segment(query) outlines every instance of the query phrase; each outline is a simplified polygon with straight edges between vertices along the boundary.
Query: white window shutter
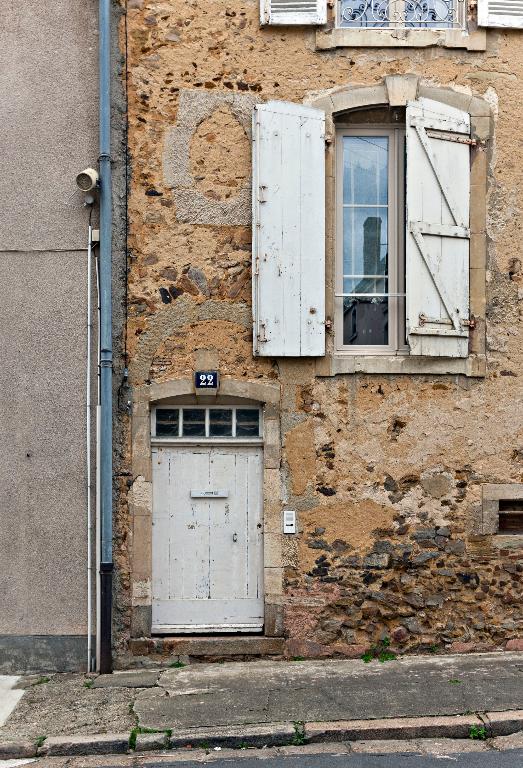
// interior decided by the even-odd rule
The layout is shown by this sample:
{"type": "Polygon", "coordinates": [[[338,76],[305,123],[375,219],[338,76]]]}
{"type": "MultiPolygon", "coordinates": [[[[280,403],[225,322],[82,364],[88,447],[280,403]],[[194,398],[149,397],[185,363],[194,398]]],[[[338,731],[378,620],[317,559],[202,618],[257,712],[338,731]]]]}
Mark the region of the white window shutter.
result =
{"type": "Polygon", "coordinates": [[[463,357],[468,356],[469,316],[469,268],[470,124],[468,113],[429,99],[420,98],[407,104],[407,193],[406,250],[406,302],[407,336],[411,355],[463,357]]]}
{"type": "Polygon", "coordinates": [[[478,25],[483,27],[523,28],[523,0],[478,0],[478,25]]]}
{"type": "Polygon", "coordinates": [[[277,25],[321,25],[326,23],[327,9],[327,0],[260,0],[260,19],[262,25],[270,24],[277,25]]]}
{"type": "Polygon", "coordinates": [[[323,111],[297,104],[273,101],[255,106],[253,118],[253,353],[261,356],[320,356],[325,354],[325,116],[323,111]]]}

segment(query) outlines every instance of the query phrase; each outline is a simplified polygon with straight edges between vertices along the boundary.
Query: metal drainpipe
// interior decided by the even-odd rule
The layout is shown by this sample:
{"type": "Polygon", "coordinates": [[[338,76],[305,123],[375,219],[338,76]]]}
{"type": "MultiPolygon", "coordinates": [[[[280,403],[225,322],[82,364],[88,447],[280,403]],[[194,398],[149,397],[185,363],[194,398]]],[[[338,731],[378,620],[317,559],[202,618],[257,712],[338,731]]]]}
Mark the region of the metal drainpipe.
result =
{"type": "Polygon", "coordinates": [[[111,165],[111,96],[110,91],[111,69],[111,0],[99,0],[99,134],[100,210],[100,344],[101,348],[100,363],[101,418],[100,431],[100,472],[101,528],[100,590],[101,594],[100,639],[100,673],[112,673],[112,584],[113,564],[112,541],[112,346],[112,192],[111,165]]]}

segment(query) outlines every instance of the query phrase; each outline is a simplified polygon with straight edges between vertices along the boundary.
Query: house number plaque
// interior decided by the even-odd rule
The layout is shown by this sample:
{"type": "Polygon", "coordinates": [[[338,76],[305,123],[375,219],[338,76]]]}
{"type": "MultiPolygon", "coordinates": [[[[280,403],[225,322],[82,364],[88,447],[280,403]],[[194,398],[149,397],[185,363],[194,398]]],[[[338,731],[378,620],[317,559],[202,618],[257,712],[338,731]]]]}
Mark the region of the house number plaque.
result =
{"type": "Polygon", "coordinates": [[[219,385],[219,375],[218,371],[196,371],[194,375],[195,390],[217,390],[219,385]]]}

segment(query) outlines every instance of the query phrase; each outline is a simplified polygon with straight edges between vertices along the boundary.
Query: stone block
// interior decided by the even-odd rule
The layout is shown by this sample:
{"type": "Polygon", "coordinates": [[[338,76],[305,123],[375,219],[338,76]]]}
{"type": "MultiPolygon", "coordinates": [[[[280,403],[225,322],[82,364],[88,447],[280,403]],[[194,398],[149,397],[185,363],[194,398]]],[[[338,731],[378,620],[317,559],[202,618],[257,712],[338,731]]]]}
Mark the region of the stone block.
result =
{"type": "Polygon", "coordinates": [[[174,732],[170,739],[170,748],[182,748],[189,745],[194,748],[200,746],[237,748],[245,744],[252,747],[276,746],[289,744],[295,735],[295,729],[293,723],[269,723],[257,725],[224,726],[217,728],[197,728],[181,732],[174,732]]]}
{"type": "Polygon", "coordinates": [[[505,710],[507,711],[486,712],[486,718],[488,722],[490,735],[499,737],[506,736],[523,731],[523,710],[505,710]]]}
{"type": "Polygon", "coordinates": [[[523,638],[514,638],[507,641],[506,650],[509,651],[523,651],[523,638]]]}
{"type": "Polygon", "coordinates": [[[152,618],[152,605],[133,605],[131,616],[131,636],[134,638],[140,638],[149,636],[151,632],[152,618]]]}
{"type": "Polygon", "coordinates": [[[475,715],[409,718],[411,717],[385,719],[306,723],[305,728],[306,742],[337,741],[363,741],[371,739],[381,739],[448,738],[468,738],[471,725],[482,726],[483,722],[475,715]]]}
{"type": "Polygon", "coordinates": [[[272,594],[279,595],[283,593],[283,569],[280,567],[264,567],[264,579],[265,591],[272,594]]]}
{"type": "Polygon", "coordinates": [[[408,74],[404,75],[392,75],[385,78],[389,104],[391,107],[398,106],[406,106],[407,102],[416,99],[418,87],[418,76],[414,74],[408,74]]]}
{"type": "Polygon", "coordinates": [[[159,671],[149,670],[136,670],[138,671],[115,672],[112,674],[100,674],[94,681],[92,688],[147,688],[156,686],[159,674],[159,671]]]}
{"type": "Polygon", "coordinates": [[[28,740],[16,740],[12,741],[0,741],[0,761],[7,760],[13,760],[36,757],[37,749],[35,742],[28,740]]]}
{"type": "Polygon", "coordinates": [[[167,749],[169,746],[169,737],[167,733],[163,732],[159,733],[137,733],[135,751],[138,752],[142,752],[167,749]]]}
{"type": "Polygon", "coordinates": [[[284,610],[282,605],[277,603],[266,602],[264,608],[265,613],[264,620],[264,624],[265,634],[270,637],[282,637],[284,633],[284,610]]]}
{"type": "Polygon", "coordinates": [[[287,655],[291,657],[318,658],[328,657],[332,655],[332,649],[328,646],[322,645],[311,640],[301,639],[291,639],[287,641],[286,651],[287,649],[287,655]]]}
{"type": "Polygon", "coordinates": [[[39,756],[53,757],[66,756],[82,756],[98,754],[125,753],[128,751],[129,743],[129,733],[120,734],[79,735],[48,737],[38,752],[39,756]]]}
{"type": "Polygon", "coordinates": [[[279,638],[262,636],[250,637],[230,636],[232,637],[175,637],[163,641],[163,652],[178,656],[183,655],[194,657],[260,656],[271,655],[282,655],[284,650],[284,641],[279,638]]]}

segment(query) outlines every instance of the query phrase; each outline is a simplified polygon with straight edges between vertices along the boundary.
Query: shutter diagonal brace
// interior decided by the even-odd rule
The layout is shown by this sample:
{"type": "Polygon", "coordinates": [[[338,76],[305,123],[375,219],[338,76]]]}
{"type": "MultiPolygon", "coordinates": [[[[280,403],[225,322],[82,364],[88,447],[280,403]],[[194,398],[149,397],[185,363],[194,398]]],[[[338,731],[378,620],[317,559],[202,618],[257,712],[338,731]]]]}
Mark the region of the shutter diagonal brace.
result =
{"type": "MultiPolygon", "coordinates": [[[[427,225],[422,222],[409,221],[409,229],[413,236],[419,251],[432,278],[435,287],[453,325],[453,330],[443,331],[447,335],[468,337],[468,332],[462,328],[462,324],[468,324],[468,320],[460,319],[459,312],[453,305],[444,286],[440,285],[436,277],[437,271],[432,263],[431,255],[426,251],[423,235],[437,235],[441,237],[454,237],[469,238],[471,230],[460,221],[458,210],[450,190],[439,173],[435,158],[426,131],[427,126],[420,118],[412,120],[411,124],[415,127],[418,137],[428,159],[436,179],[454,222],[455,226],[442,224],[434,225],[427,225]]],[[[410,329],[411,333],[430,334],[430,328],[420,327],[410,329]]],[[[448,140],[443,133],[439,139],[448,140]]],[[[443,330],[438,330],[438,334],[441,334],[443,330]]],[[[435,319],[429,321],[434,324],[435,319]]]]}

